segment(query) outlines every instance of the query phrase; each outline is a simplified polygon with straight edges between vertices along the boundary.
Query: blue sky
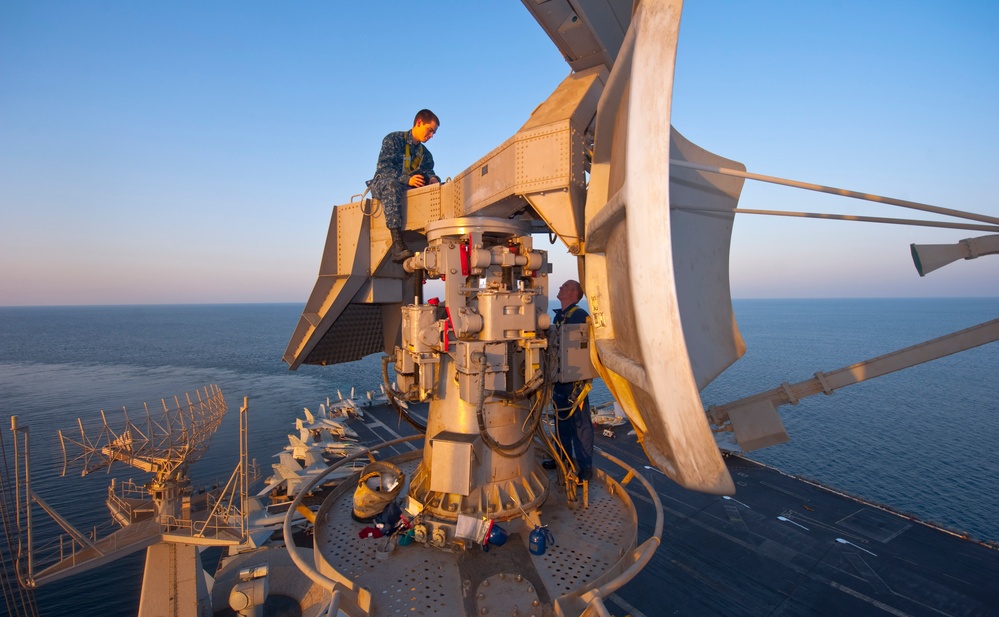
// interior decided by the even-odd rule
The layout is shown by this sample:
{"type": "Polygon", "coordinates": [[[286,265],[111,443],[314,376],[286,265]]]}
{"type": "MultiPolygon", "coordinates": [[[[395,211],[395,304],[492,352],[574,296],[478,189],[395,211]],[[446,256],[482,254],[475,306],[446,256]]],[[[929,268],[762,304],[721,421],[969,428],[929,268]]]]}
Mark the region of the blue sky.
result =
{"type": "MultiPolygon", "coordinates": [[[[416,109],[429,106],[442,118],[442,128],[430,144],[441,176],[454,176],[511,135],[570,70],[520,1],[442,2],[414,16],[405,3],[141,2],[3,2],[0,10],[0,305],[262,302],[304,302],[314,284],[331,208],[363,190],[384,133],[407,128],[416,109]]],[[[999,4],[983,2],[730,2],[689,0],[684,9],[675,85],[673,123],[685,136],[711,151],[742,162],[752,171],[999,216],[999,200],[992,188],[999,159],[999,4]]],[[[908,243],[949,243],[984,233],[744,215],[737,218],[732,249],[732,288],[734,297],[966,296],[999,294],[999,255],[954,264],[920,279],[910,261],[908,243]]],[[[740,206],[930,219],[928,215],[748,182],[740,206]]],[[[555,246],[556,281],[575,277],[574,266],[555,246]]]]}

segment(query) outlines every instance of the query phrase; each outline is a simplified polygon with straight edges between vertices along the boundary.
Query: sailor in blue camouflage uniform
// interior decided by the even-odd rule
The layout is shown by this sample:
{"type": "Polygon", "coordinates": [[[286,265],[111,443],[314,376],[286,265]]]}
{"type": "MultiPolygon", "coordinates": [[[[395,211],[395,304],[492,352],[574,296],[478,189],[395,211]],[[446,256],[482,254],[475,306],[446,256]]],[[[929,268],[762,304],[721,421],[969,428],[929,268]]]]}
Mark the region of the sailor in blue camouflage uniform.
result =
{"type": "MultiPolygon", "coordinates": [[[[555,410],[556,433],[567,455],[574,459],[578,467],[578,476],[580,480],[589,480],[592,476],[592,466],[594,439],[594,432],[588,395],[590,381],[585,380],[563,383],[554,383],[552,389],[552,403],[555,410]]],[[[552,324],[557,330],[564,324],[579,324],[586,323],[588,313],[576,304],[583,298],[583,291],[579,281],[568,280],[560,287],[557,297],[561,305],[561,309],[556,309],[552,324]]]]}
{"type": "Polygon", "coordinates": [[[431,139],[439,128],[439,119],[431,110],[423,109],[416,114],[412,130],[389,133],[383,141],[374,178],[370,183],[372,197],[381,201],[387,226],[391,233],[393,261],[400,263],[413,256],[413,252],[407,247],[401,235],[403,227],[403,210],[408,189],[441,182],[435,173],[433,157],[424,144],[431,139]]]}

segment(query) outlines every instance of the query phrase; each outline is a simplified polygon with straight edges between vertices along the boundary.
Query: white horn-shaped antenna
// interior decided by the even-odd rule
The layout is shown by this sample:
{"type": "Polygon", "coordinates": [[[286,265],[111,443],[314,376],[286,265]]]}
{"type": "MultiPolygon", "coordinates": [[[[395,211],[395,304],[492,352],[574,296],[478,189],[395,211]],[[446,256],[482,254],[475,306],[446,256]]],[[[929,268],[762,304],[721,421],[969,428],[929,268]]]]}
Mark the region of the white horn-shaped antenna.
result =
{"type": "Polygon", "coordinates": [[[961,240],[955,244],[941,245],[921,245],[911,244],[910,248],[913,261],[919,275],[924,276],[928,273],[960,259],[970,260],[983,255],[999,254],[999,234],[961,240]]]}

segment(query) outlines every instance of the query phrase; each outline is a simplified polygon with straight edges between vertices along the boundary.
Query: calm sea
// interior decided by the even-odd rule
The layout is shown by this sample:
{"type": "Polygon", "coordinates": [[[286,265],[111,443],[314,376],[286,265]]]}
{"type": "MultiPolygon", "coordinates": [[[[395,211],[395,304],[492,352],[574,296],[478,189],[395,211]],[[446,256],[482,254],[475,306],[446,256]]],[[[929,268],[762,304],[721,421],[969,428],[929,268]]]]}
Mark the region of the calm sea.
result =
{"type": "MultiPolygon", "coordinates": [[[[79,529],[107,524],[104,496],[111,478],[145,480],[145,476],[122,466],[81,478],[79,465],[70,465],[65,476],[57,428],[73,434],[79,417],[87,424],[99,419],[101,410],[139,412],[143,405],[218,383],[232,412],[249,396],[251,453],[268,469],[271,455],[282,448],[303,406],[314,409],[328,396],[378,389],[381,361],[375,356],[347,366],[302,368],[290,373],[280,358],[300,315],[301,304],[0,308],[0,427],[7,432],[10,414],[30,426],[34,489],[79,529]]],[[[999,472],[999,405],[995,390],[999,369],[999,344],[992,344],[780,409],[792,442],[752,454],[755,459],[984,539],[999,540],[999,492],[993,487],[999,472]]],[[[788,382],[792,383],[998,317],[999,298],[967,299],[736,300],[736,316],[748,348],[747,354],[702,393],[706,405],[723,403],[788,382]]],[[[41,614],[135,615],[144,556],[140,553],[111,565],[40,589],[37,596],[41,614]]],[[[226,482],[238,459],[238,414],[229,413],[213,440],[211,448],[190,470],[194,483],[226,482]]],[[[605,388],[597,385],[593,402],[610,399],[605,388]]]]}

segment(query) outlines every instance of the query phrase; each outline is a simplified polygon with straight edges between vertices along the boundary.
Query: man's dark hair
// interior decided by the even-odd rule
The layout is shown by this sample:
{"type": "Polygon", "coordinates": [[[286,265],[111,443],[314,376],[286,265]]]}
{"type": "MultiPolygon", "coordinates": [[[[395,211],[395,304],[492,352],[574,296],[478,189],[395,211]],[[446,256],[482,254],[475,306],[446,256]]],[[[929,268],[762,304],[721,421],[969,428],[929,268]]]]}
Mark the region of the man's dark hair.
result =
{"type": "Polygon", "coordinates": [[[413,123],[414,127],[418,121],[422,121],[424,124],[435,123],[440,127],[440,121],[436,114],[428,109],[423,109],[416,113],[413,123]]]}

